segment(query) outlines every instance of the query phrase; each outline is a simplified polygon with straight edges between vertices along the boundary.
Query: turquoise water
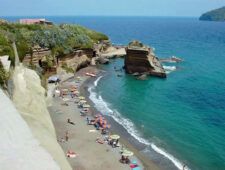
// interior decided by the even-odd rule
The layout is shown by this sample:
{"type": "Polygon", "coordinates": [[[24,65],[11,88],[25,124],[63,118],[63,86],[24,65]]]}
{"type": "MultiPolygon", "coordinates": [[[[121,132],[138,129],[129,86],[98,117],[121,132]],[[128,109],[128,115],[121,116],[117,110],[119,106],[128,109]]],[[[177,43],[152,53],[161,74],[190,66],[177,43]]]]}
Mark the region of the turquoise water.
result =
{"type": "MultiPolygon", "coordinates": [[[[120,114],[120,116],[111,115],[121,120],[121,116],[131,121],[135,126],[124,121],[125,128],[135,128],[129,132],[134,133],[138,138],[142,137],[146,141],[154,144],[174,157],[179,160],[173,162],[181,162],[187,164],[189,168],[203,170],[221,170],[225,169],[225,23],[205,22],[201,22],[195,19],[185,18],[176,19],[154,18],[124,18],[120,20],[116,18],[102,20],[103,24],[100,30],[109,34],[113,42],[117,43],[124,44],[133,39],[138,39],[156,48],[156,54],[160,57],[166,57],[174,55],[182,57],[185,61],[180,64],[170,64],[170,66],[177,65],[179,69],[169,74],[167,79],[150,78],[146,81],[140,81],[136,80],[131,76],[125,75],[121,78],[117,77],[113,69],[114,66],[119,67],[123,67],[123,60],[117,60],[112,62],[112,64],[103,68],[109,72],[99,82],[94,91],[105,101],[110,109],[114,110],[114,114],[120,114]]],[[[104,103],[98,103],[99,106],[104,103]]],[[[108,110],[101,110],[107,112],[108,110]]]]}
{"type": "Polygon", "coordinates": [[[111,116],[126,128],[128,132],[141,142],[149,145],[144,152],[148,153],[152,148],[166,156],[176,164],[176,166],[181,168],[182,164],[186,164],[190,169],[201,170],[225,170],[225,23],[211,22],[201,22],[194,18],[174,18],[120,17],[50,17],[49,19],[57,22],[78,23],[103,32],[110,36],[113,43],[121,44],[125,44],[134,39],[140,40],[146,44],[153,46],[156,50],[155,53],[160,57],[168,57],[173,55],[182,57],[185,61],[179,64],[165,64],[172,66],[178,65],[179,69],[168,74],[168,79],[162,79],[150,77],[147,81],[139,81],[128,75],[121,77],[117,77],[113,69],[114,65],[119,68],[123,66],[123,59],[115,60],[110,65],[102,67],[108,72],[103,77],[99,79],[91,89],[91,98],[102,112],[111,116]]]}

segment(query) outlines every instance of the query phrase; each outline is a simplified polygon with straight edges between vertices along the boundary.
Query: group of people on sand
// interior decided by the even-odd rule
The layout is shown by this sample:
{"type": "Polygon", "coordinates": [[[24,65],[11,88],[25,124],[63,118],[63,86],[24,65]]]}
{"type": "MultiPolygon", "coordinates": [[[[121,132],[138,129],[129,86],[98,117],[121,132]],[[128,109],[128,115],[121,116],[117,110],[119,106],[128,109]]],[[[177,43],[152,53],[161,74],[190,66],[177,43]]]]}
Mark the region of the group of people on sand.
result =
{"type": "Polygon", "coordinates": [[[102,135],[103,134],[107,134],[109,129],[109,128],[112,126],[108,124],[106,119],[100,114],[99,114],[95,116],[94,115],[94,119],[90,119],[89,117],[86,118],[88,126],[89,125],[93,125],[96,129],[97,130],[101,130],[102,135]]]}
{"type": "MultiPolygon", "coordinates": [[[[112,134],[111,136],[109,130],[111,126],[110,123],[109,125],[106,119],[102,114],[98,114],[94,116],[91,115],[91,110],[88,108],[84,108],[83,105],[82,101],[84,102],[85,100],[85,104],[87,107],[87,102],[83,96],[79,96],[78,86],[71,86],[68,88],[61,89],[57,88],[56,91],[65,103],[69,100],[74,100],[74,103],[78,103],[79,109],[80,107],[81,116],[86,116],[86,119],[87,125],[91,125],[95,127],[95,131],[100,130],[103,136],[96,139],[96,142],[100,144],[104,144],[106,143],[111,146],[112,146],[112,148],[120,147],[119,140],[120,137],[117,134],[117,138],[112,138],[112,134]],[[64,97],[69,95],[70,99],[67,97],[68,98],[64,97]]],[[[134,169],[131,167],[138,167],[137,163],[135,164],[130,163],[129,156],[124,156],[121,151],[122,156],[121,157],[120,162],[125,164],[129,164],[132,169],[134,169]]],[[[69,140],[69,131],[66,131],[64,137],[59,140],[61,142],[68,142],[69,140]]],[[[67,156],[71,158],[76,157],[76,153],[68,149],[67,156]]],[[[67,122],[68,124],[75,125],[75,123],[69,118],[68,117],[67,122]]]]}

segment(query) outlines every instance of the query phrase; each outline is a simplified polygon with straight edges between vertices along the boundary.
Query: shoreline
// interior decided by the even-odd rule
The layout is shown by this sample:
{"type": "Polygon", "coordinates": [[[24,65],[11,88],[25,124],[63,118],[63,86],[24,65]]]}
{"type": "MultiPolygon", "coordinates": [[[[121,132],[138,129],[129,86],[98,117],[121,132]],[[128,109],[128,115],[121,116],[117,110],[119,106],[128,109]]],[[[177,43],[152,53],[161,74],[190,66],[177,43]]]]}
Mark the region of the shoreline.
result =
{"type": "MultiPolygon", "coordinates": [[[[171,170],[175,170],[182,169],[182,168],[184,164],[179,160],[175,157],[169,153],[163,148],[158,147],[155,143],[151,143],[145,144],[144,143],[150,141],[144,141],[142,142],[134,136],[122,125],[116,120],[112,117],[104,114],[104,117],[106,117],[108,121],[112,126],[110,130],[111,131],[116,133],[120,135],[124,144],[125,145],[129,146],[131,149],[142,163],[147,169],[152,169],[171,170]]],[[[101,73],[108,73],[104,70],[100,70],[102,69],[97,68],[100,73],[96,77],[87,79],[82,85],[81,88],[81,94],[86,97],[86,99],[92,107],[93,108],[95,113],[101,112],[95,107],[96,103],[95,103],[90,99],[90,95],[89,88],[95,84],[95,82],[98,78],[102,76],[104,77],[106,75],[101,73]]],[[[185,170],[186,169],[190,169],[186,166],[185,170]]]]}
{"type": "MultiPolygon", "coordinates": [[[[149,169],[154,170],[160,170],[161,168],[154,162],[148,158],[142,153],[140,152],[143,150],[148,146],[144,144],[143,144],[138,141],[128,133],[126,129],[121,125],[117,122],[111,117],[107,115],[104,115],[104,117],[106,117],[109,123],[112,125],[110,129],[110,132],[118,134],[121,136],[120,141],[120,142],[130,150],[135,153],[134,154],[140,161],[143,165],[144,169],[149,170],[149,169]]],[[[88,102],[91,106],[91,109],[93,113],[97,113],[99,112],[92,100],[89,98],[90,94],[90,93],[88,90],[89,87],[102,75],[101,70],[97,68],[98,72],[98,74],[96,77],[92,78],[88,78],[84,81],[80,87],[80,94],[85,97],[88,102]]]]}
{"type": "MultiPolygon", "coordinates": [[[[107,144],[102,144],[96,143],[96,138],[103,137],[99,131],[94,130],[94,133],[89,132],[96,128],[92,126],[86,124],[86,117],[80,116],[79,109],[76,104],[72,103],[73,99],[67,102],[70,105],[66,106],[62,105],[63,100],[59,97],[53,97],[52,100],[52,105],[48,107],[55,129],[57,136],[58,142],[66,154],[68,150],[72,150],[77,153],[77,158],[67,158],[72,168],[83,170],[88,169],[96,169],[100,170],[111,169],[126,170],[130,169],[129,165],[120,163],[119,160],[121,158],[121,154],[119,152],[120,148],[113,148],[107,144]],[[70,138],[67,142],[62,142],[60,141],[68,130],[70,138]],[[68,125],[67,120],[69,118],[76,123],[74,126],[68,125]],[[89,160],[88,163],[85,159],[89,160]]],[[[75,75],[75,77],[79,76],[83,78],[78,87],[79,91],[81,91],[80,85],[81,87],[86,81],[91,79],[81,73],[89,69],[87,68],[93,69],[93,68],[88,67],[78,71],[75,75]]],[[[59,85],[64,88],[72,84],[76,78],[68,77],[59,85]]],[[[136,153],[133,154],[135,155],[131,157],[130,161],[136,160],[139,166],[143,169],[143,165],[139,158],[136,157],[136,153]]],[[[86,116],[91,116],[94,114],[89,114],[86,116]]],[[[126,146],[130,151],[130,147],[126,146]]],[[[68,99],[68,96],[64,97],[68,99]]],[[[152,170],[157,170],[156,168],[152,170]]],[[[64,75],[67,76],[67,74],[64,75]]]]}

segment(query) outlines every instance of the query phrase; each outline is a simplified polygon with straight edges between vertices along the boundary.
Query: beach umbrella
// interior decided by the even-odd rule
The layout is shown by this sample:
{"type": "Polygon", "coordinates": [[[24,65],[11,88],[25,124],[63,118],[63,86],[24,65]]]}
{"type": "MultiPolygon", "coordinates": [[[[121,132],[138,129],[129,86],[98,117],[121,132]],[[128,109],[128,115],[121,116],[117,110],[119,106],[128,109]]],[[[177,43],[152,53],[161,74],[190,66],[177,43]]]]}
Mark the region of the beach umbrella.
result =
{"type": "Polygon", "coordinates": [[[63,98],[63,102],[64,100],[65,102],[71,100],[67,98],[63,98]]]}
{"type": "Polygon", "coordinates": [[[90,108],[90,105],[86,104],[82,106],[84,107],[82,108],[90,108]]]}
{"type": "Polygon", "coordinates": [[[86,98],[82,96],[79,97],[80,100],[84,100],[86,98]]]}
{"type": "Polygon", "coordinates": [[[111,135],[110,138],[114,140],[116,140],[120,138],[120,136],[118,135],[111,135]]]}
{"type": "Polygon", "coordinates": [[[80,100],[80,103],[87,103],[87,101],[85,100],[80,100]]]}
{"type": "Polygon", "coordinates": [[[60,94],[60,90],[55,90],[55,93],[60,94]]]}
{"type": "Polygon", "coordinates": [[[123,156],[128,157],[133,156],[133,152],[126,150],[122,153],[123,156]]]}

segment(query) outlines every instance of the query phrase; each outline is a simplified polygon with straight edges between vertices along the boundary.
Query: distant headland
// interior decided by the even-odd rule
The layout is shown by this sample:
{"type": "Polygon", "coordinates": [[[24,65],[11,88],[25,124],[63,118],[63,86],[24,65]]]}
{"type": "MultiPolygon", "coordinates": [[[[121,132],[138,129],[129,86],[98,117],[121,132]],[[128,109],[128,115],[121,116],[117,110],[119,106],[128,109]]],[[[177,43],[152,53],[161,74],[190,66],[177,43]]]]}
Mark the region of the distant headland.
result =
{"type": "Polygon", "coordinates": [[[225,21],[225,5],[224,7],[210,11],[205,13],[200,16],[199,20],[208,21],[225,21]]]}

